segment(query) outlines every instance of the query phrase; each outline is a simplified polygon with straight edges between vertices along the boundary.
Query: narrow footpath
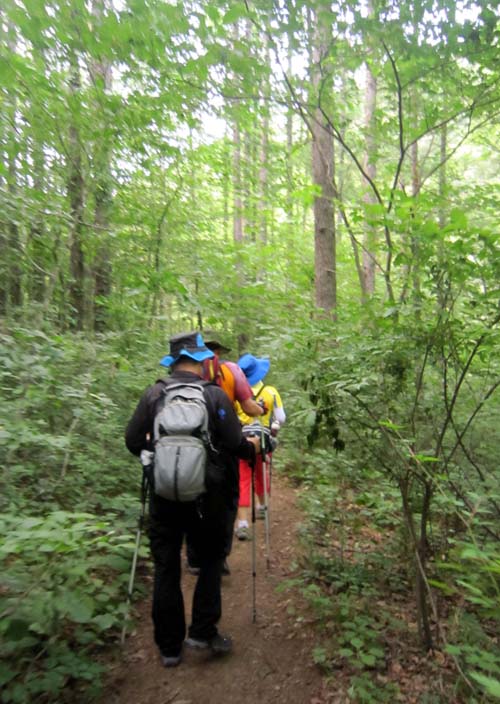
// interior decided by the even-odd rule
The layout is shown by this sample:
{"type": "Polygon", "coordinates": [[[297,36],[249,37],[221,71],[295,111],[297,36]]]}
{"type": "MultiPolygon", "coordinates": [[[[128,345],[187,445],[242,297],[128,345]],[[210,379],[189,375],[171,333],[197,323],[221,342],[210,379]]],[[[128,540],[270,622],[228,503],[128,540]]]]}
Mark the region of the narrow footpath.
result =
{"type": "MultiPolygon", "coordinates": [[[[281,477],[273,478],[273,492],[271,508],[271,557],[269,570],[266,565],[265,544],[265,523],[261,520],[256,522],[257,569],[256,582],[256,624],[252,618],[252,543],[235,540],[229,563],[232,575],[223,578],[223,615],[219,628],[222,633],[230,635],[234,641],[234,653],[223,658],[216,658],[203,652],[195,652],[185,649],[183,662],[178,668],[162,669],[152,636],[149,599],[137,607],[138,617],[135,631],[129,636],[120,659],[111,669],[102,698],[102,704],[246,704],[323,704],[321,674],[312,661],[314,638],[312,628],[298,594],[292,590],[276,591],[281,582],[291,575],[298,550],[297,532],[302,518],[296,506],[296,492],[281,477]]],[[[184,571],[183,583],[188,623],[193,586],[196,578],[184,571]]]]}

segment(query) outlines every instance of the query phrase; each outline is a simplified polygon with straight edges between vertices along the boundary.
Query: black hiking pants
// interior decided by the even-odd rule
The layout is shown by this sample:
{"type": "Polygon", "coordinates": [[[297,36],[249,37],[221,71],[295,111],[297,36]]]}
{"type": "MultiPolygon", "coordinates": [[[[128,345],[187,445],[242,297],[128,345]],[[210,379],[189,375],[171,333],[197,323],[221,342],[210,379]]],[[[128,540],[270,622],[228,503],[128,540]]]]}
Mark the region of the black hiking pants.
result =
{"type": "MultiPolygon", "coordinates": [[[[225,470],[227,474],[228,482],[225,493],[226,497],[226,525],[224,547],[224,557],[227,558],[231,554],[234,532],[234,526],[237,515],[239,499],[239,459],[235,457],[228,457],[225,462],[225,470]]],[[[198,553],[196,548],[188,537],[186,543],[186,552],[189,565],[193,567],[200,567],[200,562],[198,557],[198,553]]]]}
{"type": "Polygon", "coordinates": [[[217,634],[217,624],[221,615],[221,580],[228,509],[224,501],[217,497],[204,497],[203,501],[181,503],[168,501],[152,494],[150,505],[150,540],[154,566],[154,583],[152,612],[155,642],[163,655],[175,656],[180,653],[186,633],[184,602],[181,586],[181,550],[184,537],[195,547],[200,569],[193,597],[191,623],[188,636],[208,641],[217,634]]]}

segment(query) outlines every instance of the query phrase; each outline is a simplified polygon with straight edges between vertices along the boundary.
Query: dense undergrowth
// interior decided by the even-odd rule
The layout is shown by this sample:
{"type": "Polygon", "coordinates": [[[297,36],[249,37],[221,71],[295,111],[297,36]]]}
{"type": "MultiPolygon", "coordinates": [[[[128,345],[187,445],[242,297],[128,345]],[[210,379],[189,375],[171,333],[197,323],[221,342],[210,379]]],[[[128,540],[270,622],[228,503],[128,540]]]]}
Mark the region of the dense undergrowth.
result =
{"type": "Polygon", "coordinates": [[[139,474],[123,443],[123,428],[150,370],[145,366],[144,377],[128,359],[127,338],[110,336],[90,341],[76,335],[59,335],[27,327],[14,326],[1,330],[0,361],[0,453],[2,470],[0,530],[3,538],[0,548],[0,685],[4,703],[68,701],[93,698],[100,684],[100,652],[115,643],[125,616],[125,594],[139,508],[139,474]]]}
{"type": "Polygon", "coordinates": [[[436,517],[433,554],[428,566],[428,579],[436,612],[431,621],[435,641],[430,652],[422,647],[417,620],[411,548],[397,492],[381,471],[356,465],[350,460],[320,449],[308,454],[287,451],[285,459],[278,463],[284,473],[301,487],[301,504],[307,517],[302,531],[303,557],[297,567],[298,576],[287,583],[302,590],[314,615],[319,640],[312,656],[328,677],[332,677],[332,688],[347,701],[362,702],[414,701],[431,703],[496,701],[500,667],[498,647],[498,605],[495,586],[490,579],[498,562],[498,548],[490,543],[479,551],[473,535],[464,533],[449,540],[450,546],[439,544],[444,516],[436,517]]]}
{"type": "Polygon", "coordinates": [[[498,643],[500,612],[500,493],[497,472],[500,410],[495,395],[499,382],[497,313],[468,321],[461,308],[460,319],[452,315],[412,323],[411,336],[404,320],[364,330],[358,338],[351,334],[324,345],[311,375],[295,387],[287,434],[302,437],[302,448],[288,448],[285,471],[302,487],[301,496],[308,519],[303,538],[307,547],[298,582],[314,608],[322,635],[315,653],[316,661],[339,683],[347,671],[350,675],[345,685],[346,701],[364,702],[403,701],[434,702],[495,702],[500,696],[500,654],[498,643]]]}

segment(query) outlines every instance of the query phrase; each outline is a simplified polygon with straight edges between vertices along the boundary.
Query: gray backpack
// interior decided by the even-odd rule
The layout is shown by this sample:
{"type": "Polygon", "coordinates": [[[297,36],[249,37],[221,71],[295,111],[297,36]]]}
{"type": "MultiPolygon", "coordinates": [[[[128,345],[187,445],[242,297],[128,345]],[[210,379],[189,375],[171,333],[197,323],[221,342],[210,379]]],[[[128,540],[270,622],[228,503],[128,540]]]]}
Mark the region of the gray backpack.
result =
{"type": "Polygon", "coordinates": [[[208,413],[203,391],[204,382],[197,383],[167,383],[154,422],[154,444],[155,448],[154,469],[154,489],[156,494],[168,500],[184,502],[196,500],[206,489],[205,483],[207,459],[207,448],[211,446],[208,428],[208,413]]]}

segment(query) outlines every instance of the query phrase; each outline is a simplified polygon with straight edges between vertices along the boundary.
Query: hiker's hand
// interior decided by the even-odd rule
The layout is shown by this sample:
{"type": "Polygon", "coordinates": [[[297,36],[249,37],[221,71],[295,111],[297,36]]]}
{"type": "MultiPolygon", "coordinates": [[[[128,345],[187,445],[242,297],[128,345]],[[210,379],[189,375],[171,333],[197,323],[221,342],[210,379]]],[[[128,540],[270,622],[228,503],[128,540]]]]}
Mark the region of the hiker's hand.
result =
{"type": "Polygon", "coordinates": [[[154,452],[144,449],[143,449],[140,454],[140,461],[141,463],[144,468],[149,467],[153,464],[154,458],[154,452]]]}
{"type": "Polygon", "coordinates": [[[269,409],[268,408],[264,401],[262,399],[257,402],[258,404],[262,409],[262,415],[263,415],[267,414],[269,409]]]}
{"type": "Polygon", "coordinates": [[[254,446],[256,455],[259,454],[261,447],[261,441],[259,436],[255,435],[249,435],[251,436],[246,436],[247,441],[251,443],[254,446]]]}

